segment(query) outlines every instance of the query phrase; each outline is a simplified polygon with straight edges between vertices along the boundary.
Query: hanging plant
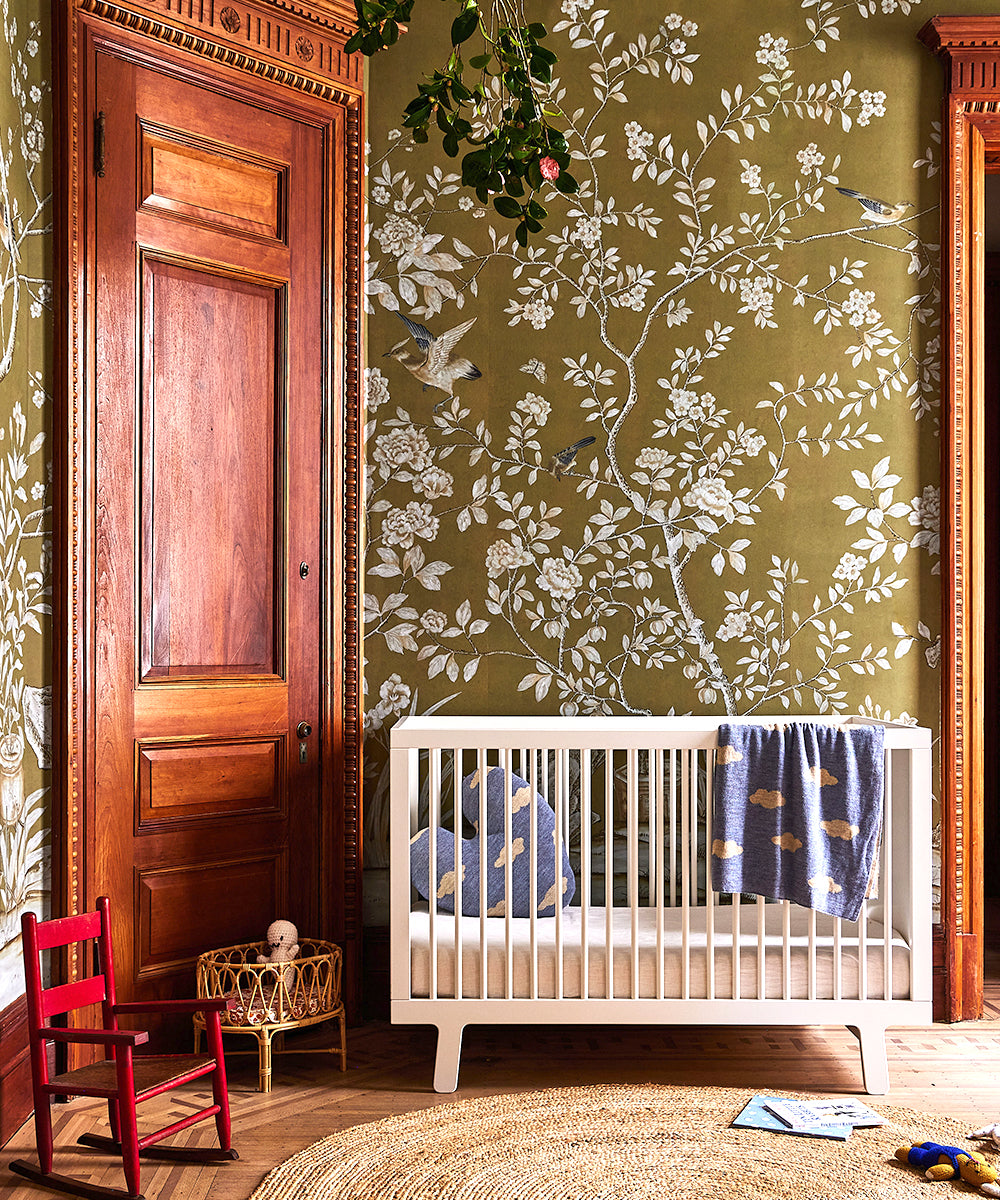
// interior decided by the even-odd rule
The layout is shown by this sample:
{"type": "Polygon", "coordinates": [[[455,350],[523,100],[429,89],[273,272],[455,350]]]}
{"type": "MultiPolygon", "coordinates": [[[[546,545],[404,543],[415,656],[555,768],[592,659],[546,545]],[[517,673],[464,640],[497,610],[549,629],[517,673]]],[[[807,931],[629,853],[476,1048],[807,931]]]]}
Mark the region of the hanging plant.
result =
{"type": "MultiPolygon", "coordinates": [[[[451,49],[445,67],[425,76],[405,110],[403,123],[416,142],[427,142],[432,124],[440,130],[444,152],[454,158],[466,147],[460,170],[463,184],[474,189],[481,203],[492,204],[499,216],[517,221],[516,240],[525,247],[530,234],[539,232],[548,213],[535,194],[547,183],[564,193],[576,193],[579,184],[569,171],[570,157],[565,135],[548,120],[561,116],[558,109],[547,105],[545,94],[558,56],[542,43],[548,34],[543,23],[526,21],[521,0],[492,0],[487,19],[475,0],[454,0],[460,9],[451,26],[451,49]],[[482,45],[478,52],[465,60],[462,49],[477,32],[482,45]]],[[[371,56],[397,43],[402,25],[410,21],[414,0],[355,0],[358,28],[345,50],[371,56]]]]}

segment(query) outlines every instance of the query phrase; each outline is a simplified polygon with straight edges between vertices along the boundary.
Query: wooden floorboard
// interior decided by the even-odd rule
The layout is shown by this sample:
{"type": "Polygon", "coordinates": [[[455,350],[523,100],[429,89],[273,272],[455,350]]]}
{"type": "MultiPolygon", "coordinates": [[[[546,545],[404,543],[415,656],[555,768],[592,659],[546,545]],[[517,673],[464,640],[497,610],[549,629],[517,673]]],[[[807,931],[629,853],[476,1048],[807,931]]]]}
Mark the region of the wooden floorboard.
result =
{"type": "MultiPolygon", "coordinates": [[[[271,1167],[318,1139],[352,1125],[461,1098],[603,1082],[630,1083],[710,1084],[764,1091],[863,1095],[859,1052],[854,1038],[844,1028],[624,1027],[473,1027],[466,1031],[458,1093],[446,1097],[433,1093],[431,1082],[436,1033],[433,1029],[372,1023],[349,1031],[349,1070],[342,1074],[329,1054],[275,1056],[273,1092],[258,1094],[255,1059],[235,1055],[228,1063],[237,1162],[210,1165],[144,1164],[141,1184],[148,1200],[245,1200],[271,1167]]],[[[990,1021],[889,1030],[887,1045],[892,1091],[871,1101],[876,1108],[903,1105],[929,1113],[927,1137],[934,1138],[933,1116],[947,1115],[972,1124],[1000,1120],[1000,1029],[990,1021]]],[[[105,1108],[102,1102],[79,1100],[55,1107],[56,1171],[84,1176],[91,1182],[121,1186],[121,1167],[95,1151],[73,1146],[79,1134],[104,1124],[105,1108]]],[[[167,1124],[206,1101],[207,1091],[196,1084],[145,1104],[139,1115],[147,1126],[167,1124]]],[[[0,1183],[5,1200],[38,1200],[52,1193],[9,1174],[0,1183]]],[[[2,1160],[36,1156],[30,1122],[5,1147],[2,1160]]],[[[214,1144],[212,1121],[180,1134],[177,1140],[192,1145],[214,1144]]],[[[322,1035],[309,1031],[289,1036],[289,1045],[322,1045],[322,1035]]],[[[996,1008],[1000,982],[987,989],[996,1008]]]]}

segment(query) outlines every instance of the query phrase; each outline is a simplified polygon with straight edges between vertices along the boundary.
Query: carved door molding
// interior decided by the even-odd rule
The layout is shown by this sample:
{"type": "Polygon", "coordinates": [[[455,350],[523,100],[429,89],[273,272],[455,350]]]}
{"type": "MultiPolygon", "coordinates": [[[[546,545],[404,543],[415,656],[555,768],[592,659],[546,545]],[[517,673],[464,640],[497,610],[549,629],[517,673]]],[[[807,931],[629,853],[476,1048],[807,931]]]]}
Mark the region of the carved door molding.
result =
{"type": "Polygon", "coordinates": [[[941,851],[944,1017],[949,1020],[971,1019],[982,1015],[983,960],[984,722],[984,605],[986,601],[984,495],[986,464],[984,449],[984,197],[986,172],[1000,170],[1000,16],[935,16],[918,34],[927,47],[942,58],[946,72],[942,132],[942,448],[941,539],[942,569],[941,708],[941,851]]]}
{"type": "MultiPolygon", "coordinates": [[[[150,68],[169,59],[176,77],[224,88],[248,80],[281,96],[289,111],[315,114],[336,109],[343,132],[331,146],[324,204],[337,209],[325,239],[323,344],[315,348],[324,371],[322,490],[324,555],[321,600],[323,764],[318,935],[345,942],[345,995],[351,1012],[358,1012],[361,926],[361,713],[359,616],[361,512],[361,235],[363,127],[363,61],[343,53],[355,12],[348,0],[58,0],[54,5],[56,153],[56,339],[54,623],[54,810],[53,907],[59,913],[79,912],[93,901],[89,872],[98,831],[87,783],[92,747],[94,521],[95,368],[91,322],[94,280],[87,273],[94,226],[85,201],[91,171],[98,169],[100,133],[82,98],[83,26],[94,37],[143,39],[150,68]]],[[[62,966],[67,979],[85,974],[88,966],[71,958],[62,966]]]]}

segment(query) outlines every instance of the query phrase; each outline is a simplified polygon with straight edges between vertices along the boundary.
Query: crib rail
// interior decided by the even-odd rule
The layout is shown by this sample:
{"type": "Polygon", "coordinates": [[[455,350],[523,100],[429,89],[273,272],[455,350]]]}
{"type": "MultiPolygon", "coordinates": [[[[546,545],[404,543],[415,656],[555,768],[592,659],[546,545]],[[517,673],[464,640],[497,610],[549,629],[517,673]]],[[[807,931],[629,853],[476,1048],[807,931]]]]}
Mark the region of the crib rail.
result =
{"type": "Polygon", "coordinates": [[[461,1024],[503,1020],[731,1023],[844,1023],[863,1029],[873,1002],[881,1003],[880,1026],[898,1024],[930,1019],[930,733],[922,728],[885,724],[883,831],[876,866],[877,884],[855,922],[778,901],[715,892],[711,887],[712,803],[718,720],[709,718],[410,718],[398,722],[391,735],[391,963],[393,1020],[434,1021],[445,1034],[442,1006],[461,1024]],[[411,838],[425,839],[426,875],[411,880],[411,838]],[[463,787],[463,781],[499,769],[500,792],[463,787]],[[475,870],[470,870],[463,844],[485,832],[475,870]],[[566,854],[573,877],[560,895],[566,854]]]}

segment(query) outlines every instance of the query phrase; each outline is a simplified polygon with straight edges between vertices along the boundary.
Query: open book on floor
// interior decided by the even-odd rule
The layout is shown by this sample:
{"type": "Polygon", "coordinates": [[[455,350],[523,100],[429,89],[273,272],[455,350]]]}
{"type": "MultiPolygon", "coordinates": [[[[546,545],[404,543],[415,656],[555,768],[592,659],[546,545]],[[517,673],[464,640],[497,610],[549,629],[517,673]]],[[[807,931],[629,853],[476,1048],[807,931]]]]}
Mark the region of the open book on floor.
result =
{"type": "Polygon", "coordinates": [[[852,1125],[843,1120],[804,1124],[797,1123],[792,1117],[793,1110],[786,1106],[797,1103],[786,1097],[762,1095],[755,1095],[731,1123],[732,1127],[764,1130],[779,1133],[841,1141],[846,1141],[851,1134],[852,1125]]]}

